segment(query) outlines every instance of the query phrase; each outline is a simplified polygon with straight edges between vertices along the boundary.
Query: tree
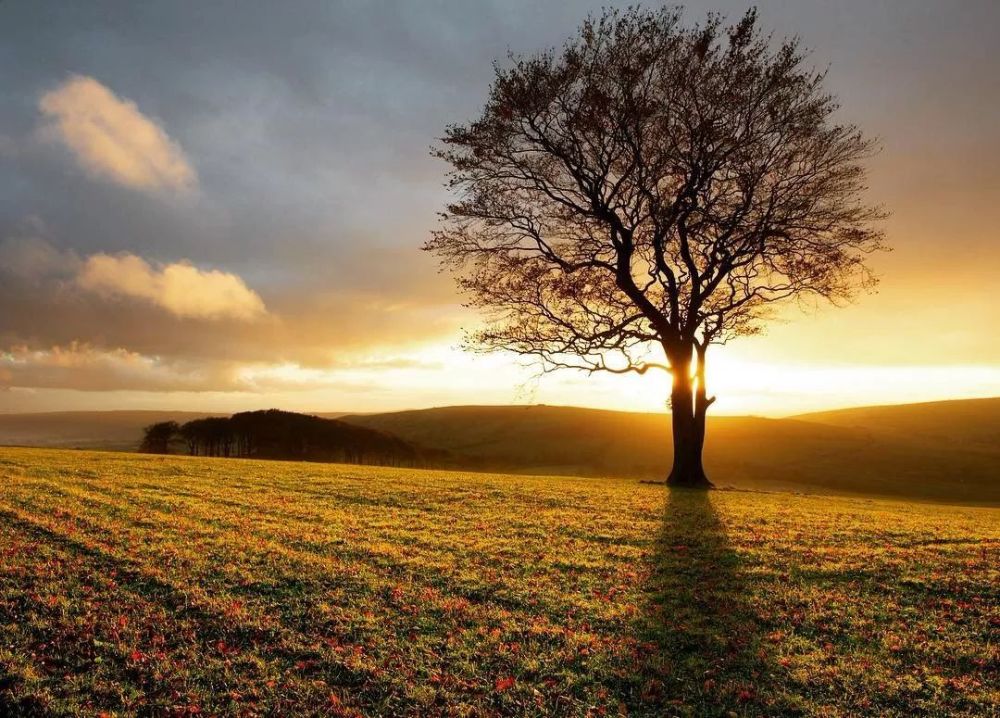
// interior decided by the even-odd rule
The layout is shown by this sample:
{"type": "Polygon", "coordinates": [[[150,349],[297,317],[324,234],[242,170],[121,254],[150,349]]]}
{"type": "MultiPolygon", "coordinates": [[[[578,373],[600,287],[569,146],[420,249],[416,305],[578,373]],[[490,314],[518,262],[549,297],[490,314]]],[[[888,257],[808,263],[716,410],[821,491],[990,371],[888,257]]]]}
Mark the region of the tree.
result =
{"type": "Polygon", "coordinates": [[[192,420],[179,427],[174,424],[173,434],[185,443],[189,454],[197,456],[226,457],[245,457],[342,462],[399,466],[420,465],[430,457],[442,459],[444,454],[428,453],[393,435],[337,420],[270,409],[235,414],[230,417],[209,417],[192,420]]]}
{"type": "Polygon", "coordinates": [[[166,421],[152,424],[144,428],[144,436],[138,451],[145,453],[167,454],[171,452],[171,444],[181,429],[176,421],[166,421]]]}
{"type": "Polygon", "coordinates": [[[457,197],[442,215],[442,226],[423,247],[437,255],[484,317],[484,327],[467,338],[472,349],[510,351],[539,359],[544,371],[566,368],[621,373],[665,369],[673,375],[670,399],[674,453],[668,484],[710,487],[702,465],[706,413],[715,398],[708,396],[705,379],[706,349],[737,336],[759,332],[773,302],[811,296],[837,302],[875,281],[863,260],[882,245],[880,208],[866,205],[864,162],[876,148],[856,127],[836,121],[837,101],[823,90],[824,73],[809,69],[797,39],[776,43],[760,31],[754,10],[731,26],[713,14],[702,25],[684,26],[679,10],[630,8],[587,20],[562,50],[511,58],[510,67],[498,66],[482,115],[473,122],[449,126],[434,154],[451,164],[448,184],[457,197]],[[660,351],[666,362],[649,358],[660,351]]]}

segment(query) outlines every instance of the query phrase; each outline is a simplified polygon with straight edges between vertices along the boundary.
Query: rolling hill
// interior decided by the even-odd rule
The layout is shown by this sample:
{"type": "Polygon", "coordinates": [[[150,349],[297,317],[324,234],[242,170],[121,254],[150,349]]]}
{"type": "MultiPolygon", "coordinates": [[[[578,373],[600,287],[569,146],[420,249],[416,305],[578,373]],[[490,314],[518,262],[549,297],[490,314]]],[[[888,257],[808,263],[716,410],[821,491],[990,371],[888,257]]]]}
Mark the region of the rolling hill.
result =
{"type": "Polygon", "coordinates": [[[794,417],[801,420],[828,425],[867,430],[875,436],[894,438],[910,441],[940,443],[952,446],[996,451],[1000,445],[1000,398],[988,398],[895,405],[861,407],[805,414],[794,417]]]}
{"type": "Polygon", "coordinates": [[[143,428],[151,424],[171,420],[181,423],[195,419],[221,415],[199,412],[131,410],[114,411],[77,411],[10,414],[0,414],[0,445],[123,450],[136,450],[142,437],[143,428]]]}
{"type": "MultiPolygon", "coordinates": [[[[1000,399],[977,401],[970,410],[962,411],[963,402],[875,408],[832,413],[828,424],[821,415],[783,419],[751,417],[710,417],[705,466],[716,484],[750,488],[899,496],[965,502],[1000,503],[1000,443],[987,440],[1000,422],[1000,399]],[[927,440],[946,421],[952,440],[927,440]]],[[[442,449],[467,459],[469,466],[512,472],[663,479],[670,453],[669,416],[550,406],[469,406],[347,417],[343,420],[393,433],[422,446],[442,449]]]]}
{"type": "MultiPolygon", "coordinates": [[[[712,479],[721,486],[810,492],[899,496],[945,501],[1000,504],[1000,398],[848,409],[780,419],[753,417],[710,417],[705,463],[712,479]]],[[[662,414],[636,413],[553,406],[463,406],[367,415],[322,414],[361,426],[387,432],[424,448],[450,452],[449,468],[490,469],[515,473],[608,476],[662,480],[670,453],[669,416],[662,414]]],[[[205,413],[122,411],[0,415],[0,444],[134,450],[145,425],[170,419],[185,422],[205,413]]]]}

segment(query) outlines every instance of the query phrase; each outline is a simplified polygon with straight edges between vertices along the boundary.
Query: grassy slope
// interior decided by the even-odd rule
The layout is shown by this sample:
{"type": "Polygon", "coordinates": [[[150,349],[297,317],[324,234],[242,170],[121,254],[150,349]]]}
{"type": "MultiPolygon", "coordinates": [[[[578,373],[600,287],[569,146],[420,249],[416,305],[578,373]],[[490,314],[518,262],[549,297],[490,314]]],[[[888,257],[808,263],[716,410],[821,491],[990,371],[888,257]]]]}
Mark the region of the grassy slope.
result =
{"type": "MultiPolygon", "coordinates": [[[[844,426],[796,419],[765,419],[754,417],[711,417],[705,460],[709,474],[718,484],[742,487],[900,496],[944,501],[1000,503],[1000,444],[973,447],[953,442],[928,442],[919,434],[877,432],[856,422],[844,426]]],[[[661,414],[644,414],[549,406],[507,407],[453,407],[353,417],[343,419],[397,434],[413,442],[481,459],[482,466],[506,471],[661,478],[670,456],[669,417],[661,414]]],[[[998,400],[989,416],[976,418],[988,426],[997,426],[1000,409],[998,400]]],[[[922,409],[926,424],[931,422],[932,413],[922,409]]],[[[953,420],[953,432],[962,425],[953,420]]],[[[899,407],[896,413],[905,414],[906,407],[899,407]]]]}
{"type": "Polygon", "coordinates": [[[374,469],[366,467],[160,457],[0,448],[0,714],[231,715],[758,715],[988,715],[1000,699],[1000,510],[738,492],[671,492],[638,482],[374,469]]]}
{"type": "Polygon", "coordinates": [[[989,398],[896,405],[861,407],[807,414],[796,417],[801,420],[829,425],[864,429],[877,435],[921,442],[940,442],[952,446],[996,451],[1000,445],[1000,398],[989,398]]]}

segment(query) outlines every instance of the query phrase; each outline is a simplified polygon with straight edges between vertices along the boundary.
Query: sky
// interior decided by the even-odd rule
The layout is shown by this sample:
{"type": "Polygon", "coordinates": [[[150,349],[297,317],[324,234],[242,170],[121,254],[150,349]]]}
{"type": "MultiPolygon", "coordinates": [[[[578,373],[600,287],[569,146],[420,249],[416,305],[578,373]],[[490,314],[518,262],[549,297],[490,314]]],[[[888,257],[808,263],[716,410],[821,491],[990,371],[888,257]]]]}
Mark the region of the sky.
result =
{"type": "MultiPolygon", "coordinates": [[[[306,411],[381,411],[455,404],[549,403],[664,412],[668,378],[544,374],[515,356],[471,354],[460,349],[461,335],[477,323],[433,258],[420,251],[448,197],[443,164],[428,152],[447,124],[475,119],[484,102],[496,60],[560,45],[604,1],[508,0],[293,2],[71,2],[4,1],[0,13],[0,412],[142,408],[226,411],[272,407],[306,411]]],[[[873,258],[881,287],[844,308],[789,306],[762,336],[738,340],[709,354],[709,380],[717,414],[785,415],[834,407],[1000,395],[1000,283],[1000,69],[996,55],[1000,5],[994,0],[788,0],[759,2],[763,26],[801,38],[842,104],[841,116],[881,140],[883,150],[870,164],[870,198],[892,212],[884,227],[892,251],[873,258]]],[[[746,2],[688,2],[685,16],[693,22],[716,10],[736,19],[748,8],[746,2]]]]}

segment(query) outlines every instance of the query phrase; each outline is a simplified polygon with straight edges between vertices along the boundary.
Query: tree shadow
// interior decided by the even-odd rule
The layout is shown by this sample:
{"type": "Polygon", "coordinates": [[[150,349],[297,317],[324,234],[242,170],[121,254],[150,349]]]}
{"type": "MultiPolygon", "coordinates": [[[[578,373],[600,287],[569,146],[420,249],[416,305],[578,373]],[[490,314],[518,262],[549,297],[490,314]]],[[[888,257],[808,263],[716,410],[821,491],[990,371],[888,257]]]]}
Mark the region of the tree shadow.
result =
{"type": "Polygon", "coordinates": [[[644,614],[640,620],[639,635],[647,652],[644,668],[644,683],[635,714],[710,716],[743,715],[796,715],[800,713],[778,683],[779,675],[769,658],[768,625],[755,604],[744,560],[730,542],[712,501],[713,491],[674,488],[669,491],[662,529],[653,547],[644,614]]]}

